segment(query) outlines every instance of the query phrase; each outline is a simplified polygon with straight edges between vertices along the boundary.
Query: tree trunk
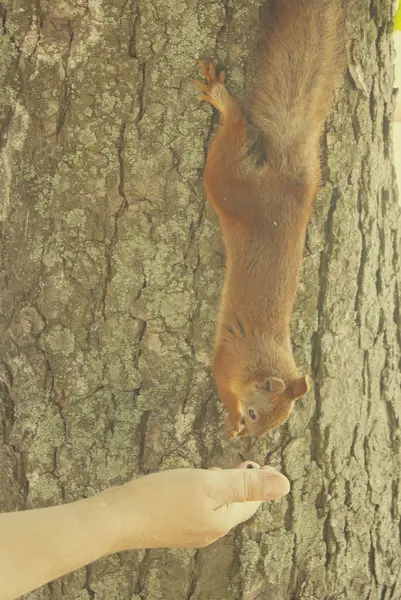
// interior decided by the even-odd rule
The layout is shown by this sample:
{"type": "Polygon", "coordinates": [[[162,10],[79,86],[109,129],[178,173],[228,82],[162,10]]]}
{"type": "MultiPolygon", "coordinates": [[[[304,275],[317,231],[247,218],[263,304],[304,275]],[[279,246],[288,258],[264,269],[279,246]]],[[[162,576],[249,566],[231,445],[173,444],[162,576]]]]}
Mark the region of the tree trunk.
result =
{"type": "Polygon", "coordinates": [[[46,506],[81,498],[137,475],[174,467],[232,466],[243,458],[272,463],[288,475],[293,489],[285,500],[264,506],[252,521],[202,551],[140,551],[111,556],[26,596],[32,599],[223,600],[394,600],[401,599],[400,544],[401,481],[400,428],[400,218],[392,165],[393,62],[391,0],[348,1],[348,76],[338,94],[324,142],[324,179],[316,207],[294,319],[294,345],[299,363],[312,370],[314,389],[300,404],[287,425],[269,439],[224,441],[222,412],[210,373],[210,358],[224,268],[224,255],[216,216],[203,199],[201,174],[213,120],[211,107],[198,105],[192,79],[199,75],[198,58],[215,58],[228,68],[228,88],[241,97],[253,81],[260,0],[197,1],[159,0],[11,0],[0,3],[3,24],[0,57],[1,334],[0,503],[3,511],[46,506]]]}

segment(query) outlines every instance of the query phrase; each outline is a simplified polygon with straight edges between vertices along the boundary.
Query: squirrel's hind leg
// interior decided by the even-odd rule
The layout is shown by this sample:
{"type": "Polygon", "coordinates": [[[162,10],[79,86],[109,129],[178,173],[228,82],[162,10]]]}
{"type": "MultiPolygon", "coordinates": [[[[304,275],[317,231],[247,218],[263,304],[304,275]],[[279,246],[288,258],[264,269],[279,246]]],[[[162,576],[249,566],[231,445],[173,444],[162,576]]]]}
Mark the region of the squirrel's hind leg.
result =
{"type": "Polygon", "coordinates": [[[231,95],[225,87],[225,74],[224,70],[217,78],[213,63],[206,67],[206,62],[200,61],[201,67],[206,83],[195,81],[196,86],[203,92],[199,99],[207,101],[215,107],[220,113],[220,124],[214,136],[209,149],[204,176],[207,198],[219,214],[235,215],[249,212],[243,199],[250,184],[248,175],[246,171],[248,146],[247,137],[247,121],[239,103],[231,95]]]}

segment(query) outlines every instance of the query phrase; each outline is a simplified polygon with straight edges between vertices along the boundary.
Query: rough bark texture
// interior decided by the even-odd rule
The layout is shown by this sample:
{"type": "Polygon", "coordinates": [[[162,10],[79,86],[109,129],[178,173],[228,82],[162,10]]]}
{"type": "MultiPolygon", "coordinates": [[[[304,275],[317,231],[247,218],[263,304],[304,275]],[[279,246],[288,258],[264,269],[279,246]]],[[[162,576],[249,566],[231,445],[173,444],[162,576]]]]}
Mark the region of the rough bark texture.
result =
{"type": "Polygon", "coordinates": [[[241,96],[251,85],[260,0],[69,0],[12,0],[0,3],[3,25],[0,53],[1,336],[0,361],[0,503],[3,511],[50,505],[87,496],[107,486],[155,470],[181,466],[230,466],[242,457],[271,463],[287,473],[293,485],[287,500],[264,507],[251,522],[203,551],[141,551],[112,556],[26,596],[31,599],[162,600],[340,600],[396,600],[401,598],[400,319],[400,212],[394,191],[391,140],[393,58],[389,0],[350,0],[348,4],[348,79],[338,95],[323,147],[327,165],[305,256],[303,277],[294,320],[294,344],[299,362],[311,367],[316,387],[299,405],[287,426],[269,440],[226,442],[209,366],[224,260],[217,219],[202,197],[201,173],[212,128],[212,109],[198,105],[191,79],[198,74],[197,58],[215,58],[228,67],[230,89],[241,96]]]}

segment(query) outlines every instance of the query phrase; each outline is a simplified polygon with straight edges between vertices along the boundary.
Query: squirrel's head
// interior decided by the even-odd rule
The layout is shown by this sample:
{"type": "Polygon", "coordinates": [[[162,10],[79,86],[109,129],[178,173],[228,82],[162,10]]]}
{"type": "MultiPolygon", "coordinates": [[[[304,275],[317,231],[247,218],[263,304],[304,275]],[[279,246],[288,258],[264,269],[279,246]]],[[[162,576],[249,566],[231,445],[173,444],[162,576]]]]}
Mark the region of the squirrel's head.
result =
{"type": "Polygon", "coordinates": [[[295,401],[303,396],[308,390],[311,384],[311,380],[308,376],[304,376],[291,381],[286,385],[282,379],[274,377],[260,378],[253,381],[241,390],[240,399],[243,414],[245,430],[243,435],[259,436],[275,429],[286,421],[289,417],[292,411],[295,401]]]}

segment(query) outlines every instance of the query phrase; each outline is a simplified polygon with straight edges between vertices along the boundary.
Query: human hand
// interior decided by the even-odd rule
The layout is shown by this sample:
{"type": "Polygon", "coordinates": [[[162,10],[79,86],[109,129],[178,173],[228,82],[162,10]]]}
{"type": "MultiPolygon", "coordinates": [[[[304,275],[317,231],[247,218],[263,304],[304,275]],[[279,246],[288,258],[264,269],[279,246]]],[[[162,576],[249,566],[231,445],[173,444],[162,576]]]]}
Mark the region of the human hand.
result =
{"type": "Polygon", "coordinates": [[[0,514],[1,543],[0,548],[0,600],[13,600],[45,583],[90,563],[108,554],[129,548],[182,547],[202,547],[224,535],[234,526],[252,516],[263,500],[275,500],[288,493],[289,483],[285,477],[270,467],[257,468],[256,463],[241,463],[238,469],[220,470],[176,469],[143,477],[118,487],[108,489],[91,497],[66,504],[40,509],[0,514]]]}
{"type": "Polygon", "coordinates": [[[116,528],[115,544],[112,551],[118,551],[135,548],[156,548],[160,547],[181,548],[190,548],[206,546],[228,533],[230,529],[253,516],[262,502],[268,500],[277,500],[289,492],[289,482],[284,476],[271,467],[258,468],[257,464],[248,462],[235,469],[224,470],[218,469],[177,469],[156,473],[140,478],[118,487],[107,489],[97,497],[109,505],[116,528]],[[250,464],[257,468],[247,469],[250,464]]]}

